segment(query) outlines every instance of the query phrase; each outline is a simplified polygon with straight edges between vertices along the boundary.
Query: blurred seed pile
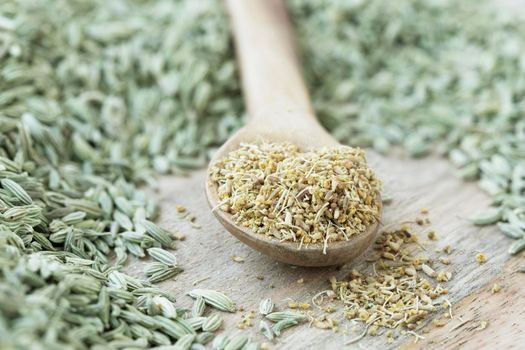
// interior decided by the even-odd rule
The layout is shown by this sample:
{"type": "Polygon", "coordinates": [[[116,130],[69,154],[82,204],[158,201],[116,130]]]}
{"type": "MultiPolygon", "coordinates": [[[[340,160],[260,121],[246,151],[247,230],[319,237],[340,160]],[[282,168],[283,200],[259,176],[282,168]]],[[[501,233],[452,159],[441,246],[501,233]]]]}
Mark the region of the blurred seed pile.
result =
{"type": "MultiPolygon", "coordinates": [[[[155,249],[173,247],[172,235],[155,225],[156,206],[135,188],[139,182],[154,186],[153,173],[204,165],[209,152],[242,124],[242,104],[227,19],[218,1],[78,0],[2,0],[0,8],[0,340],[23,346],[36,339],[49,348],[80,348],[111,341],[113,348],[142,347],[174,340],[176,331],[158,313],[157,301],[171,298],[145,281],[137,281],[119,272],[129,254],[142,257],[150,250],[159,262],[145,272],[152,282],[180,271],[173,259],[155,249]]],[[[392,145],[403,144],[413,156],[425,155],[435,143],[459,168],[464,179],[480,179],[480,186],[494,197],[495,209],[476,218],[478,224],[498,223],[505,235],[517,239],[510,252],[517,253],[525,246],[523,235],[525,228],[525,122],[522,117],[525,93],[524,23],[500,18],[493,12],[484,12],[479,4],[438,1],[295,1],[290,1],[305,59],[305,67],[317,110],[324,124],[340,139],[386,151],[392,145]]],[[[192,334],[181,336],[181,349],[195,341],[192,334]]],[[[230,349],[244,346],[246,340],[237,338],[228,345],[230,349]]],[[[222,337],[216,347],[226,347],[222,337]]]]}
{"type": "MultiPolygon", "coordinates": [[[[210,305],[222,311],[236,311],[233,302],[221,293],[209,290],[195,290],[190,293],[206,293],[207,298],[201,301],[201,306],[190,314],[187,310],[176,307],[174,297],[149,283],[132,277],[102,263],[98,260],[83,259],[68,251],[46,251],[27,253],[23,241],[8,235],[6,244],[6,230],[2,228],[0,262],[2,281],[0,285],[0,348],[5,349],[26,349],[33,348],[50,349],[121,349],[125,348],[140,349],[176,344],[175,349],[196,349],[206,349],[204,345],[212,340],[222,323],[222,317],[217,313],[204,316],[205,304],[210,305]]],[[[249,340],[245,336],[244,343],[249,340]]]]}
{"type": "Polygon", "coordinates": [[[517,241],[510,248],[510,253],[516,253],[525,247],[525,76],[521,73],[525,68],[525,17],[505,16],[500,5],[497,10],[473,1],[370,1],[358,0],[334,2],[293,0],[291,5],[302,47],[304,65],[317,112],[324,125],[341,141],[372,147],[380,152],[388,152],[392,145],[401,145],[413,156],[422,156],[437,148],[458,167],[460,176],[467,180],[479,179],[479,186],[493,197],[496,210],[482,213],[478,225],[498,222],[502,232],[517,241]]]}
{"type": "MultiPolygon", "coordinates": [[[[152,169],[164,173],[174,166],[186,168],[204,166],[209,146],[220,144],[240,123],[241,101],[229,34],[221,6],[215,2],[118,0],[114,1],[50,1],[8,0],[0,4],[0,84],[2,91],[0,101],[1,133],[9,134],[23,128],[29,136],[27,147],[43,162],[63,163],[67,160],[89,163],[89,171],[105,175],[117,172],[135,180],[149,181],[152,169]]],[[[10,145],[7,136],[2,142],[3,149],[10,145]]],[[[12,145],[8,153],[15,153],[12,145]]]]}
{"type": "Polygon", "coordinates": [[[184,168],[203,165],[210,145],[220,143],[239,123],[240,99],[227,98],[232,91],[238,91],[228,34],[220,8],[211,2],[173,1],[7,1],[0,3],[0,348],[29,348],[34,343],[50,349],[81,349],[98,345],[102,348],[140,348],[177,343],[180,349],[210,340],[210,334],[196,335],[201,323],[190,319],[172,303],[175,299],[150,284],[172,277],[181,271],[173,254],[163,250],[175,248],[173,236],[153,223],[157,213],[156,205],[135,187],[141,181],[154,186],[153,172],[165,172],[174,167],[184,168]],[[139,280],[120,272],[129,254],[143,258],[147,251],[156,261],[147,267],[145,279],[139,280]]]}

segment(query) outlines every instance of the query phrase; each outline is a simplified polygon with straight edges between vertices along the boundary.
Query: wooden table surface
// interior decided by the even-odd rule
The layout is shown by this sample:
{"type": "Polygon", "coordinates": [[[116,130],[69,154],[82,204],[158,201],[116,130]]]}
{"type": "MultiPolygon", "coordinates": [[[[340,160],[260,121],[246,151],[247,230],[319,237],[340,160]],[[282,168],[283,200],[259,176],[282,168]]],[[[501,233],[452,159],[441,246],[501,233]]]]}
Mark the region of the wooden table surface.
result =
{"type": "MultiPolygon", "coordinates": [[[[428,208],[431,224],[421,230],[432,228],[438,233],[438,241],[428,245],[429,252],[449,244],[453,247],[450,267],[453,274],[452,280],[445,284],[450,290],[449,299],[453,305],[453,319],[443,328],[428,327],[430,332],[415,344],[412,336],[400,336],[393,344],[386,344],[384,336],[366,337],[351,348],[396,348],[401,346],[412,349],[426,348],[447,349],[468,348],[487,349],[519,348],[525,341],[525,274],[516,272],[517,266],[525,263],[523,258],[510,258],[507,252],[510,240],[498,232],[495,226],[481,228],[473,226],[467,218],[473,214],[483,210],[490,204],[490,199],[473,183],[465,183],[459,179],[453,166],[445,160],[435,157],[417,160],[401,157],[385,157],[369,152],[369,162],[384,181],[385,191],[393,195],[394,201],[385,207],[382,222],[384,226],[419,217],[421,208],[428,208]],[[488,261],[480,266],[474,259],[478,252],[486,253],[488,261]],[[493,295],[490,290],[495,281],[502,286],[501,292],[493,295]],[[488,322],[485,330],[476,330],[482,321],[488,322]]],[[[339,268],[300,268],[278,263],[244,245],[223,229],[210,212],[204,194],[205,171],[200,170],[187,177],[165,177],[160,179],[160,191],[155,194],[161,203],[160,226],[170,230],[181,230],[188,238],[180,242],[175,252],[185,271],[173,279],[159,285],[177,297],[178,305],[191,306],[191,299],[184,294],[193,288],[208,288],[222,291],[247,310],[257,310],[261,299],[271,296],[280,310],[285,309],[288,298],[307,303],[317,293],[330,288],[328,281],[329,276],[345,277],[354,266],[364,266],[362,260],[339,268]],[[194,229],[176,213],[176,204],[183,204],[194,214],[202,228],[194,229]],[[232,261],[231,256],[241,256],[246,260],[241,263],[232,261]],[[304,284],[296,283],[303,277],[304,284]],[[265,276],[262,281],[256,276],[265,276]]],[[[349,320],[342,320],[338,332],[317,329],[304,324],[284,331],[272,349],[340,349],[347,340],[355,337],[358,333],[342,331],[352,328],[349,320]]],[[[234,335],[240,333],[252,335],[254,340],[265,341],[258,331],[258,316],[254,320],[254,326],[245,330],[236,328],[243,312],[224,314],[226,321],[223,332],[234,335]]],[[[142,275],[142,268],[147,261],[133,260],[128,269],[133,275],[142,275]]],[[[342,304],[338,310],[333,317],[341,316],[342,304]]],[[[426,245],[425,235],[421,234],[421,241],[426,245]]]]}

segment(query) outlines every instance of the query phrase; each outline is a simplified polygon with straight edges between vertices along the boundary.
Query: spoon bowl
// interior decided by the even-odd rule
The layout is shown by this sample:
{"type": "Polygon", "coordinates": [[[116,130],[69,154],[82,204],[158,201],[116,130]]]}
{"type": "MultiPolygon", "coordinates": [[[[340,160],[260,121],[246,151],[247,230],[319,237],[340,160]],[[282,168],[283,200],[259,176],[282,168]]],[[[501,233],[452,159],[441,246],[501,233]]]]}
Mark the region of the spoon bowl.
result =
{"type": "MultiPolygon", "coordinates": [[[[299,250],[299,242],[281,241],[273,237],[253,232],[250,228],[237,224],[232,215],[219,209],[218,187],[210,178],[208,172],[205,189],[208,202],[214,215],[225,228],[230,233],[238,239],[252,248],[278,261],[299,266],[325,266],[340,265],[353,260],[363,253],[377,238],[379,221],[369,226],[366,231],[353,236],[344,241],[329,242],[325,255],[323,243],[318,243],[303,245],[299,250]]],[[[312,126],[304,133],[294,133],[295,137],[283,133],[278,130],[268,130],[261,132],[254,124],[248,124],[229,139],[223,146],[218,149],[210,163],[210,167],[217,161],[225,157],[232,151],[238,149],[241,143],[262,141],[279,142],[290,142],[296,144],[302,151],[314,147],[335,146],[339,144],[336,140],[319,126],[320,130],[315,130],[316,126],[312,126]],[[309,133],[315,133],[315,138],[311,139],[309,133]],[[305,137],[296,135],[305,135],[305,137]]],[[[377,203],[381,203],[380,198],[377,203]]]]}
{"type": "MultiPolygon", "coordinates": [[[[238,131],[218,149],[211,161],[210,166],[240,147],[241,143],[256,143],[261,141],[278,143],[287,142],[294,144],[303,152],[314,148],[336,146],[340,144],[317,122],[300,70],[294,48],[292,31],[283,0],[226,0],[227,6],[232,20],[237,49],[237,54],[240,61],[243,89],[250,119],[246,125],[238,131]]],[[[302,266],[326,266],[343,264],[354,259],[363,253],[377,238],[379,220],[370,226],[363,232],[355,235],[344,241],[329,242],[325,250],[322,243],[308,244],[299,248],[299,242],[281,241],[275,238],[253,232],[250,228],[237,224],[230,213],[220,210],[216,184],[210,178],[208,170],[205,189],[208,202],[215,216],[230,233],[249,246],[281,262],[302,266]]]]}

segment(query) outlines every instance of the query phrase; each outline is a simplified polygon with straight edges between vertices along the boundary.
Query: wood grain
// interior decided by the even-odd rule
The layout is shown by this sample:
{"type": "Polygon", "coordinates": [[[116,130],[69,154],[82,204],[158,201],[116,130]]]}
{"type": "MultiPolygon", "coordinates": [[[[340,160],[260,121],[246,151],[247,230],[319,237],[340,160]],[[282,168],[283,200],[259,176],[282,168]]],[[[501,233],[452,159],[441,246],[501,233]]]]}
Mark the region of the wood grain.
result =
{"type": "MultiPolygon", "coordinates": [[[[383,226],[414,218],[424,206],[430,209],[431,226],[438,234],[438,248],[450,243],[455,248],[451,254],[453,278],[448,284],[454,314],[466,318],[471,314],[490,323],[485,331],[473,332],[469,323],[454,332],[459,341],[449,340],[441,344],[447,334],[433,331],[426,335],[426,343],[415,344],[420,348],[426,348],[432,338],[437,342],[432,348],[456,348],[473,344],[479,349],[494,348],[494,344],[481,340],[497,340],[507,345],[524,343],[523,312],[525,308],[525,298],[519,298],[525,275],[514,274],[516,259],[505,265],[509,258],[507,251],[510,240],[499,233],[495,227],[477,228],[469,222],[468,217],[490,205],[489,198],[480,191],[475,184],[462,182],[457,176],[454,168],[445,160],[433,156],[419,161],[402,157],[388,158],[369,152],[369,160],[384,181],[386,192],[392,194],[395,200],[384,208],[383,226]],[[495,296],[486,294],[495,278],[500,278],[503,290],[495,296]],[[473,257],[481,250],[488,256],[488,262],[480,266],[473,257]],[[471,338],[468,344],[459,342],[471,338]],[[494,339],[494,333],[501,334],[494,339]]],[[[204,171],[199,171],[186,178],[165,177],[160,179],[160,191],[155,194],[160,201],[162,210],[160,225],[171,230],[179,229],[188,236],[175,252],[186,271],[172,280],[161,283],[162,287],[177,296],[181,305],[191,306],[191,299],[183,295],[193,288],[193,282],[205,278],[197,287],[218,289],[226,293],[247,310],[256,310],[261,298],[272,297],[279,308],[284,309],[288,297],[300,301],[308,301],[317,293],[330,287],[326,279],[333,275],[343,278],[353,267],[364,263],[349,264],[339,268],[299,268],[275,262],[246,246],[227,233],[208,210],[204,193],[204,171]],[[179,219],[175,208],[175,204],[183,204],[197,216],[197,222],[202,225],[201,229],[194,229],[186,222],[179,219]],[[245,263],[237,263],[231,260],[232,255],[244,257],[245,263]],[[304,277],[304,285],[295,282],[304,277]],[[265,276],[263,281],[256,276],[265,276]]],[[[339,333],[300,326],[285,331],[273,348],[280,349],[337,349],[356,334],[343,335],[342,330],[350,326],[349,321],[342,321],[339,333]]],[[[389,349],[414,342],[411,337],[402,337],[387,345],[383,336],[365,338],[352,348],[389,349]]],[[[253,327],[243,331],[236,328],[242,313],[226,315],[225,334],[251,334],[255,340],[264,341],[257,331],[257,318],[253,327]]],[[[144,262],[136,260],[128,267],[131,274],[140,275],[144,262]]],[[[455,317],[451,322],[450,328],[459,321],[455,317]]]]}

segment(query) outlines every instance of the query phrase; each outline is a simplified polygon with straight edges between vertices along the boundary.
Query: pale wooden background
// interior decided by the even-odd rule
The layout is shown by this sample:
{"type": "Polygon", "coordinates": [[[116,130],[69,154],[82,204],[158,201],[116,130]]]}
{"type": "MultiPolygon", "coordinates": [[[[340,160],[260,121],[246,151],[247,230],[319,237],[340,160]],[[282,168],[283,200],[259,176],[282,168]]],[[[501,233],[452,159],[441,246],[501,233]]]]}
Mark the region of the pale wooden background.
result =
{"type": "MultiPolygon", "coordinates": [[[[402,347],[412,349],[451,349],[464,348],[487,349],[523,349],[525,342],[525,275],[515,272],[518,266],[525,264],[523,257],[510,258],[507,252],[510,240],[499,233],[495,227],[478,228],[470,224],[468,217],[488,207],[491,200],[473,184],[460,181],[451,163],[434,156],[420,160],[413,160],[402,156],[384,157],[369,151],[369,161],[384,181],[386,192],[393,195],[394,201],[384,209],[383,226],[417,217],[421,208],[430,208],[431,228],[437,232],[439,241],[429,247],[429,255],[435,248],[450,244],[454,249],[451,255],[453,279],[447,284],[450,290],[449,298],[452,302],[454,318],[443,328],[428,327],[430,332],[415,345],[412,337],[400,337],[392,344],[386,344],[384,336],[366,337],[350,347],[357,349],[382,349],[402,347]],[[481,266],[473,258],[477,252],[485,252],[489,261],[481,266]],[[490,290],[495,281],[503,287],[500,293],[493,295],[490,290]],[[476,330],[482,320],[489,324],[484,330],[476,330]],[[471,320],[460,327],[456,326],[467,320],[471,320]]],[[[355,265],[350,263],[339,270],[335,268],[298,268],[275,262],[242,244],[224,230],[210,212],[204,194],[205,171],[200,170],[187,177],[164,177],[160,179],[160,191],[154,194],[161,203],[160,226],[170,230],[180,229],[188,238],[180,243],[176,254],[185,271],[174,279],[159,284],[178,298],[179,305],[191,306],[191,299],[184,294],[195,287],[216,289],[224,292],[247,310],[257,310],[260,299],[272,297],[280,309],[284,309],[287,298],[308,302],[314,294],[330,288],[327,279],[333,275],[343,278],[355,265]],[[196,217],[202,229],[194,229],[177,215],[175,204],[184,204],[196,217]],[[244,257],[245,262],[239,263],[230,260],[233,255],[244,257]],[[302,285],[295,283],[300,277],[306,281],[302,285]],[[194,286],[194,281],[208,278],[194,286]],[[256,279],[260,274],[265,280],[256,279]]],[[[341,321],[339,332],[299,326],[286,330],[272,348],[287,349],[337,349],[357,334],[350,331],[345,336],[341,330],[352,327],[349,321],[341,321]]],[[[236,328],[242,313],[225,314],[226,321],[223,332],[234,335],[242,332],[250,335],[257,341],[267,341],[258,332],[258,316],[254,320],[254,326],[242,331],[236,328]]],[[[142,275],[142,268],[146,261],[133,260],[127,270],[135,275],[142,275]]],[[[520,10],[525,0],[506,0],[505,4],[520,10]]]]}

